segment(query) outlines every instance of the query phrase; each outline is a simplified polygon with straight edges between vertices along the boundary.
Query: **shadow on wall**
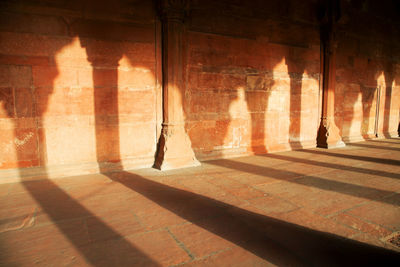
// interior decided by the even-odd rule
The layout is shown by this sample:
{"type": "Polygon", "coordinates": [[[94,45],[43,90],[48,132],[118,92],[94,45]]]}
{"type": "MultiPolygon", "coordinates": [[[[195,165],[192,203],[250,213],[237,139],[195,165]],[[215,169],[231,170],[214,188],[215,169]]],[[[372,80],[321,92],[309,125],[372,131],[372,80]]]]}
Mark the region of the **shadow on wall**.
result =
{"type": "Polygon", "coordinates": [[[351,47],[355,45],[345,40],[340,40],[339,45],[339,52],[344,49],[344,54],[339,56],[337,75],[338,83],[335,98],[335,122],[339,127],[341,136],[348,142],[366,140],[374,138],[376,134],[380,137],[390,137],[396,130],[397,123],[393,121],[393,103],[396,103],[393,87],[397,84],[395,80],[396,74],[393,64],[392,55],[389,54],[392,48],[388,44],[387,51],[381,51],[375,46],[373,50],[369,49],[370,43],[365,43],[358,44],[359,48],[350,55],[345,53],[349,53],[347,46],[351,47]],[[363,50],[372,51],[379,54],[379,57],[374,59],[366,58],[373,55],[365,55],[365,51],[361,52],[358,50],[363,50]]]}
{"type": "Polygon", "coordinates": [[[391,116],[393,116],[393,114],[391,114],[392,108],[392,102],[393,100],[392,95],[394,91],[393,89],[394,79],[394,75],[393,63],[391,62],[387,62],[384,66],[385,91],[385,100],[383,108],[384,109],[383,122],[383,132],[384,136],[388,138],[393,137],[391,133],[395,132],[395,128],[390,124],[394,123],[391,120],[391,116]]]}
{"type": "MultiPolygon", "coordinates": [[[[296,225],[244,210],[206,197],[158,183],[130,173],[121,171],[114,173],[105,174],[111,179],[142,195],[166,209],[194,224],[227,240],[251,252],[260,257],[278,265],[301,264],[326,264],[327,259],[338,265],[369,265],[398,262],[400,258],[399,254],[394,252],[329,234],[312,230],[296,225]]],[[[301,104],[299,97],[301,93],[301,78],[299,83],[295,75],[290,74],[295,71],[303,74],[305,69],[304,64],[299,71],[298,66],[289,65],[290,83],[290,93],[294,96],[291,101],[290,115],[291,123],[290,130],[294,132],[295,137],[300,134],[300,126],[298,110],[300,110],[301,104]]],[[[356,186],[338,182],[333,182],[323,186],[324,179],[313,177],[315,186],[325,190],[332,190],[350,195],[361,196],[371,200],[371,194],[387,194],[391,192],[356,186]]],[[[220,161],[222,165],[236,170],[263,173],[273,173],[273,170],[262,168],[258,170],[253,166],[245,166],[235,163],[231,164],[227,161],[220,161]]],[[[101,144],[109,143],[109,136],[96,134],[97,147],[101,144]]],[[[260,98],[255,105],[261,105],[261,109],[265,111],[269,99],[260,98]]],[[[248,96],[246,96],[250,111],[258,109],[249,100],[248,96]]],[[[119,145],[117,134],[116,142],[111,142],[110,152],[115,152],[112,146],[119,145]]],[[[275,178],[282,179],[283,173],[276,172],[275,178]]],[[[118,102],[111,107],[118,110],[118,102]]],[[[181,98],[185,94],[181,92],[181,98]]],[[[264,140],[264,131],[262,135],[264,140]]]]}
{"type": "MultiPolygon", "coordinates": [[[[238,245],[255,254],[276,264],[325,263],[325,259],[335,260],[337,264],[384,264],[400,260],[397,253],[325,233],[316,231],[250,212],[215,200],[160,184],[126,172],[119,172],[105,175],[144,196],[185,219],[238,245]]],[[[88,210],[72,198],[54,183],[48,179],[48,188],[59,197],[58,201],[49,201],[46,195],[32,189],[28,180],[22,183],[28,191],[64,235],[87,261],[94,266],[125,265],[158,265],[147,255],[141,251],[88,210]],[[79,218],[91,218],[102,230],[104,235],[113,238],[104,243],[93,243],[89,237],[83,238],[66,224],[65,219],[79,218]],[[60,211],[68,210],[68,214],[60,211]],[[114,251],[113,246],[118,247],[114,251]]],[[[73,29],[85,50],[92,69],[93,76],[96,155],[99,165],[105,161],[117,162],[121,160],[119,127],[121,123],[119,115],[120,111],[118,65],[124,55],[130,62],[135,62],[123,49],[116,44],[105,50],[87,37],[93,31],[106,39],[109,32],[94,24],[83,31],[80,27],[73,29]]],[[[37,105],[37,116],[40,123],[45,120],[49,99],[54,89],[54,83],[49,86],[41,88],[40,101],[37,105]]],[[[42,127],[39,134],[41,158],[44,166],[46,161],[46,135],[42,127]]],[[[89,2],[95,6],[103,5],[104,10],[112,12],[115,2],[89,2]]],[[[56,54],[70,42],[60,43],[49,60],[56,63],[56,54]]],[[[7,115],[10,119],[18,115],[7,104],[7,115]]],[[[16,146],[18,161],[23,162],[23,152],[16,146]]],[[[58,75],[58,66],[54,66],[57,71],[48,79],[52,84],[58,75]]],[[[291,92],[298,91],[298,85],[291,82],[291,92]]],[[[291,108],[294,121],[297,117],[296,108],[291,108]]],[[[290,127],[297,133],[299,123],[290,127]]],[[[293,105],[301,101],[294,98],[293,105]]],[[[100,165],[100,172],[105,171],[100,165]]]]}
{"type": "Polygon", "coordinates": [[[373,137],[373,131],[370,127],[375,126],[375,113],[371,115],[371,110],[375,110],[376,106],[372,105],[377,102],[378,94],[378,76],[380,67],[378,62],[356,57],[358,52],[353,49],[355,41],[346,39],[342,36],[340,36],[338,44],[336,79],[337,80],[335,94],[335,122],[339,129],[341,138],[346,142],[359,141],[363,138],[373,137]],[[371,117],[373,117],[373,122],[371,125],[371,117]],[[363,75],[363,77],[356,75],[363,75]]]}
{"type": "Polygon", "coordinates": [[[302,94],[302,81],[305,70],[306,70],[305,63],[302,58],[301,48],[285,48],[280,51],[283,54],[281,58],[275,54],[267,59],[267,65],[272,66],[272,70],[265,73],[264,77],[258,78],[252,86],[245,89],[247,109],[250,114],[251,126],[251,144],[250,148],[254,154],[264,154],[268,152],[268,146],[277,146],[272,142],[267,144],[268,137],[275,132],[283,135],[277,139],[284,142],[288,142],[292,150],[302,148],[301,144],[302,94]],[[271,100],[277,103],[270,107],[268,105],[271,100]],[[288,112],[288,116],[281,117],[282,113],[284,114],[288,112]],[[290,122],[286,129],[285,121],[290,122]],[[273,130],[268,133],[268,129],[272,127],[273,130]],[[286,137],[285,132],[287,132],[287,140],[282,141],[286,137]],[[289,91],[285,91],[288,85],[289,91]],[[285,82],[289,80],[288,84],[285,82]]]}
{"type": "Polygon", "coordinates": [[[399,84],[399,81],[395,78],[399,77],[394,68],[394,64],[390,58],[391,55],[386,55],[385,60],[382,64],[381,78],[376,82],[382,87],[380,96],[379,109],[380,115],[377,117],[378,121],[376,130],[379,138],[383,136],[387,138],[394,137],[396,131],[397,121],[393,119],[398,115],[394,112],[393,104],[397,105],[397,108],[399,108],[396,98],[396,96],[398,100],[398,95],[399,93],[395,91],[393,87],[399,84]]]}
{"type": "MultiPolygon", "coordinates": [[[[228,54],[226,60],[222,60],[223,52],[216,50],[213,45],[220,47],[237,47],[233,42],[237,39],[228,40],[224,37],[217,37],[198,34],[190,41],[204,43],[208,41],[208,47],[203,48],[202,53],[210,57],[200,59],[196,54],[189,62],[197,67],[188,66],[187,71],[192,72],[189,76],[189,84],[200,83],[199,87],[194,86],[181,97],[191,96],[182,100],[186,105],[185,111],[187,120],[186,127],[191,138],[193,148],[201,157],[202,149],[212,154],[213,150],[226,149],[228,154],[230,149],[246,149],[250,152],[257,154],[263,154],[271,151],[302,148],[304,141],[312,141],[315,146],[315,139],[319,121],[318,112],[318,80],[319,64],[314,61],[319,59],[319,52],[311,51],[306,48],[268,43],[258,44],[259,41],[242,41],[240,48],[245,51],[252,50],[254,46],[263,51],[256,51],[262,55],[256,64],[251,62],[252,57],[237,59],[238,63],[232,63],[228,54]],[[203,127],[192,128],[193,121],[202,121],[203,127]],[[211,81],[206,85],[200,80],[207,76],[211,81]],[[308,108],[302,108],[302,101],[309,103],[308,108]],[[206,122],[215,123],[215,127],[207,127],[206,122]],[[304,129],[316,129],[308,135],[304,129]],[[220,60],[225,63],[222,67],[220,60]],[[194,39],[201,37],[201,41],[194,39]]],[[[233,53],[232,48],[227,50],[233,53]]]]}
{"type": "MultiPolygon", "coordinates": [[[[266,5],[259,3],[243,4],[236,10],[236,3],[224,4],[232,8],[218,16],[217,6],[223,5],[216,0],[211,5],[206,0],[203,7],[194,5],[194,18],[189,19],[189,26],[195,33],[188,46],[191,50],[189,63],[199,77],[210,74],[210,83],[196,87],[190,93],[194,103],[200,101],[193,98],[205,96],[197,91],[213,91],[208,102],[215,102],[221,87],[228,91],[233,91],[237,95],[244,87],[247,110],[243,109],[240,115],[229,114],[230,108],[237,103],[237,97],[231,98],[228,106],[224,105],[213,118],[214,108],[204,99],[199,106],[203,114],[188,114],[187,128],[192,141],[193,148],[199,157],[207,158],[207,152],[212,154],[213,149],[225,149],[227,154],[221,156],[229,156],[229,149],[237,149],[238,153],[243,153],[246,148],[249,153],[261,154],[273,151],[315,146],[315,141],[320,119],[318,113],[319,55],[317,31],[313,26],[303,31],[286,21],[280,21],[281,17],[300,15],[290,13],[305,6],[298,8],[290,2],[284,5],[280,2],[271,1],[266,5]],[[191,127],[193,121],[204,120],[211,124],[220,122],[225,121],[211,134],[213,128],[205,126],[206,130],[199,127],[193,131],[191,127]],[[215,146],[202,147],[200,143],[205,139],[198,131],[218,139],[215,146]],[[231,16],[237,16],[243,10],[255,13],[256,21],[247,20],[246,16],[230,20],[231,16]],[[238,141],[232,141],[232,132],[239,132],[238,141]],[[259,15],[264,13],[263,20],[257,21],[259,15]],[[218,80],[222,84],[214,85],[213,79],[218,80]],[[240,81],[240,86],[231,81],[235,79],[240,81]],[[239,121],[248,117],[249,123],[239,121]],[[215,23],[223,21],[224,18],[226,23],[215,23]],[[314,92],[313,87],[317,88],[314,92]]],[[[318,3],[306,7],[308,12],[312,14],[318,3]]],[[[199,78],[189,75],[189,83],[196,83],[199,78]]]]}
{"type": "MultiPolygon", "coordinates": [[[[47,187],[56,201],[50,200],[48,195],[33,189],[30,181],[23,181],[22,184],[59,230],[85,259],[89,263],[94,266],[126,265],[142,265],[157,266],[158,264],[91,212],[71,197],[48,178],[46,173],[43,178],[47,180],[47,187]],[[102,229],[103,233],[108,239],[94,243],[89,233],[79,233],[65,221],[68,219],[84,218],[91,221],[102,229]],[[111,236],[112,241],[108,240],[111,236]]],[[[130,53],[125,53],[123,43],[113,42],[108,42],[108,46],[102,42],[89,38],[104,39],[114,39],[117,31],[121,34],[121,29],[113,29],[95,21],[77,19],[70,27],[70,31],[79,38],[81,44],[86,49],[87,59],[91,65],[94,106],[96,152],[100,170],[102,173],[104,162],[120,162],[119,120],[118,81],[118,71],[119,61],[125,56],[129,62],[135,63],[135,59],[130,57],[130,53]]],[[[1,98],[9,118],[28,118],[33,120],[35,116],[40,126],[38,140],[40,155],[40,165],[46,169],[47,158],[46,129],[46,113],[50,104],[57,105],[49,101],[55,89],[55,81],[60,73],[57,59],[57,55],[72,42],[72,38],[61,38],[56,42],[51,43],[52,50],[46,51],[49,55],[49,62],[56,65],[38,69],[39,75],[45,79],[41,84],[35,87],[36,106],[29,106],[32,110],[36,110],[36,114],[27,112],[23,104],[32,102],[29,89],[13,89],[16,96],[21,96],[15,103],[9,96],[12,92],[2,90],[1,98]],[[16,102],[20,105],[15,107],[16,102]]],[[[87,10],[94,10],[111,13],[119,6],[117,2],[85,0],[81,4],[83,14],[87,10]]],[[[23,165],[26,152],[17,145],[15,147],[18,164],[20,169],[27,166],[23,165]]],[[[20,136],[18,125],[14,125],[14,137],[20,136]]],[[[81,105],[90,108],[89,99],[82,101],[81,105]]],[[[132,36],[122,36],[123,39],[131,40],[132,36]]],[[[84,110],[85,115],[90,114],[90,110],[84,110]]],[[[82,78],[87,78],[84,71],[82,78]]],[[[66,100],[59,97],[59,101],[66,100]]],[[[155,33],[151,33],[152,38],[155,33]]],[[[19,177],[23,177],[22,172],[19,177]]]]}
{"type": "Polygon", "coordinates": [[[360,130],[361,135],[366,139],[369,139],[374,136],[372,136],[373,132],[371,128],[374,124],[375,120],[371,121],[371,117],[375,117],[374,114],[370,112],[375,111],[376,111],[376,107],[377,106],[373,107],[374,102],[376,103],[377,99],[377,90],[379,90],[379,87],[378,89],[366,87],[361,87],[362,99],[362,118],[360,130]]]}

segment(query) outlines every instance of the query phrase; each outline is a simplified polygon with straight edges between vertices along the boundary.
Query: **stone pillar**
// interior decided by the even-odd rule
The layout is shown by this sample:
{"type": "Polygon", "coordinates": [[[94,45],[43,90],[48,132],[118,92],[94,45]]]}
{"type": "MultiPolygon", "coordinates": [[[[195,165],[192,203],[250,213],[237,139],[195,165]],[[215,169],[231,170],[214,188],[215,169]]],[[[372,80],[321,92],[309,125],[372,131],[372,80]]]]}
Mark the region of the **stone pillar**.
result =
{"type": "Polygon", "coordinates": [[[183,43],[185,3],[187,1],[181,0],[161,0],[159,4],[162,26],[162,60],[163,82],[163,118],[162,131],[154,167],[163,170],[173,169],[200,165],[196,158],[192,149],[190,140],[185,130],[184,123],[183,105],[182,100],[184,95],[183,64],[183,43]]]}
{"type": "Polygon", "coordinates": [[[334,116],[334,108],[336,73],[336,52],[337,48],[336,29],[336,25],[340,15],[339,4],[337,0],[331,0],[326,2],[327,4],[324,10],[324,16],[321,21],[321,36],[322,58],[322,67],[323,65],[322,74],[323,78],[322,85],[322,95],[323,99],[322,108],[322,113],[320,125],[317,138],[317,147],[328,148],[343,147],[345,145],[341,138],[339,130],[335,123],[334,116]]]}

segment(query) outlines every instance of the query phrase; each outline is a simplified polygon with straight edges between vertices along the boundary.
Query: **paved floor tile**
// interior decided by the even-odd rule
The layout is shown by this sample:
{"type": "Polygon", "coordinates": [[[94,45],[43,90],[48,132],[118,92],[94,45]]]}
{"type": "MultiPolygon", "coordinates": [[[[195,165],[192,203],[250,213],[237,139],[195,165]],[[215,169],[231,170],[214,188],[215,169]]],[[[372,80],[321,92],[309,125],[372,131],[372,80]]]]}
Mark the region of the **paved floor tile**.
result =
{"type": "Polygon", "coordinates": [[[377,238],[380,238],[385,237],[391,234],[391,231],[377,224],[369,222],[367,222],[359,218],[349,214],[345,213],[341,213],[331,218],[341,224],[346,225],[351,228],[355,229],[363,233],[366,233],[377,238]]]}
{"type": "Polygon", "coordinates": [[[400,231],[400,139],[384,139],[357,143],[338,149],[314,149],[218,160],[205,162],[199,167],[162,172],[152,169],[125,171],[69,177],[49,180],[32,179],[12,184],[0,184],[0,266],[248,266],[307,266],[311,265],[322,266],[367,265],[394,266],[400,264],[400,249],[386,242],[387,237],[400,231]]]}

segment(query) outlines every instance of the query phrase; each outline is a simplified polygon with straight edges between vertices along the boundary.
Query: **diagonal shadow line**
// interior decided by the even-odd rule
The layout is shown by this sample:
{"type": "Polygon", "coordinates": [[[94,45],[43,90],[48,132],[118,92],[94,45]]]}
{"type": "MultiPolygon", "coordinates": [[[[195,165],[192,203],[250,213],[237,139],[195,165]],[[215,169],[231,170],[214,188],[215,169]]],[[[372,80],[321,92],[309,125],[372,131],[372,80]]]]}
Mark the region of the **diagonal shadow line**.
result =
{"type": "Polygon", "coordinates": [[[288,161],[301,163],[318,166],[324,167],[341,170],[348,171],[357,172],[366,174],[379,176],[397,179],[400,179],[400,174],[396,173],[375,170],[362,168],[343,165],[325,162],[316,161],[302,158],[299,158],[286,156],[275,154],[273,154],[269,153],[271,154],[259,155],[269,158],[273,158],[288,161]]]}
{"type": "Polygon", "coordinates": [[[29,187],[29,182],[25,181],[21,183],[50,218],[57,228],[72,244],[81,255],[93,266],[110,266],[119,262],[128,262],[133,265],[138,264],[145,264],[151,266],[160,266],[147,255],[128,241],[121,235],[115,231],[99,218],[71,197],[54,183],[50,179],[45,179],[49,186],[49,192],[57,197],[56,200],[49,198],[47,193],[37,192],[29,187]],[[66,220],[77,219],[85,220],[89,218],[93,220],[94,224],[102,229],[102,234],[106,238],[94,241],[90,240],[90,235],[87,231],[87,238],[83,237],[78,233],[76,228],[71,228],[69,224],[66,220]],[[122,248],[117,251],[109,249],[116,246],[122,248]],[[61,200],[63,204],[58,204],[61,200]]]}
{"type": "Polygon", "coordinates": [[[395,262],[400,263],[400,253],[341,237],[336,235],[315,230],[245,210],[214,199],[152,181],[138,175],[126,172],[120,172],[107,174],[111,179],[144,196],[155,203],[188,221],[235,244],[260,257],[280,266],[307,266],[311,265],[338,266],[343,266],[387,264],[395,262]]]}
{"type": "Polygon", "coordinates": [[[400,151],[400,148],[390,147],[386,146],[382,147],[383,146],[378,146],[366,144],[354,143],[348,144],[351,146],[363,147],[368,148],[384,150],[387,150],[400,151]]]}
{"type": "Polygon", "coordinates": [[[371,157],[361,156],[350,155],[337,153],[331,152],[326,152],[318,150],[302,150],[302,152],[315,154],[322,155],[337,157],[344,158],[361,161],[366,161],[375,163],[379,163],[383,164],[400,166],[400,162],[399,160],[385,159],[371,157]]]}
{"type": "Polygon", "coordinates": [[[381,143],[393,144],[397,145],[398,143],[400,146],[400,138],[394,139],[395,138],[391,138],[390,140],[394,140],[393,142],[389,141],[375,140],[368,140],[368,142],[381,143]]]}
{"type": "Polygon", "coordinates": [[[229,168],[240,171],[273,178],[279,180],[283,180],[287,182],[303,185],[329,191],[336,192],[360,198],[368,199],[373,201],[377,201],[394,205],[393,201],[381,198],[396,193],[396,192],[366,187],[342,182],[330,180],[310,175],[306,175],[294,172],[281,170],[268,167],[254,165],[242,162],[239,162],[225,159],[221,160],[210,161],[207,163],[219,166],[229,168]]]}

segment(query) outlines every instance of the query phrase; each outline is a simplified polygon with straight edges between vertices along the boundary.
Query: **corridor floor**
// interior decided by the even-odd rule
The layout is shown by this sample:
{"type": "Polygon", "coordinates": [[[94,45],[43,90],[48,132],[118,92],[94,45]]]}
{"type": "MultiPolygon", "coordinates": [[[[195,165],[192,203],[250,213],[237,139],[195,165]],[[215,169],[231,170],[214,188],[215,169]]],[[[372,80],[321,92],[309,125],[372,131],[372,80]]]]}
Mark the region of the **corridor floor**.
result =
{"type": "Polygon", "coordinates": [[[356,266],[396,264],[400,267],[400,248],[393,244],[400,232],[400,138],[354,143],[343,148],[330,150],[314,149],[218,160],[205,162],[199,167],[163,172],[149,169],[70,177],[48,180],[34,180],[0,185],[0,266],[241,266],[310,266],[356,266]]]}

